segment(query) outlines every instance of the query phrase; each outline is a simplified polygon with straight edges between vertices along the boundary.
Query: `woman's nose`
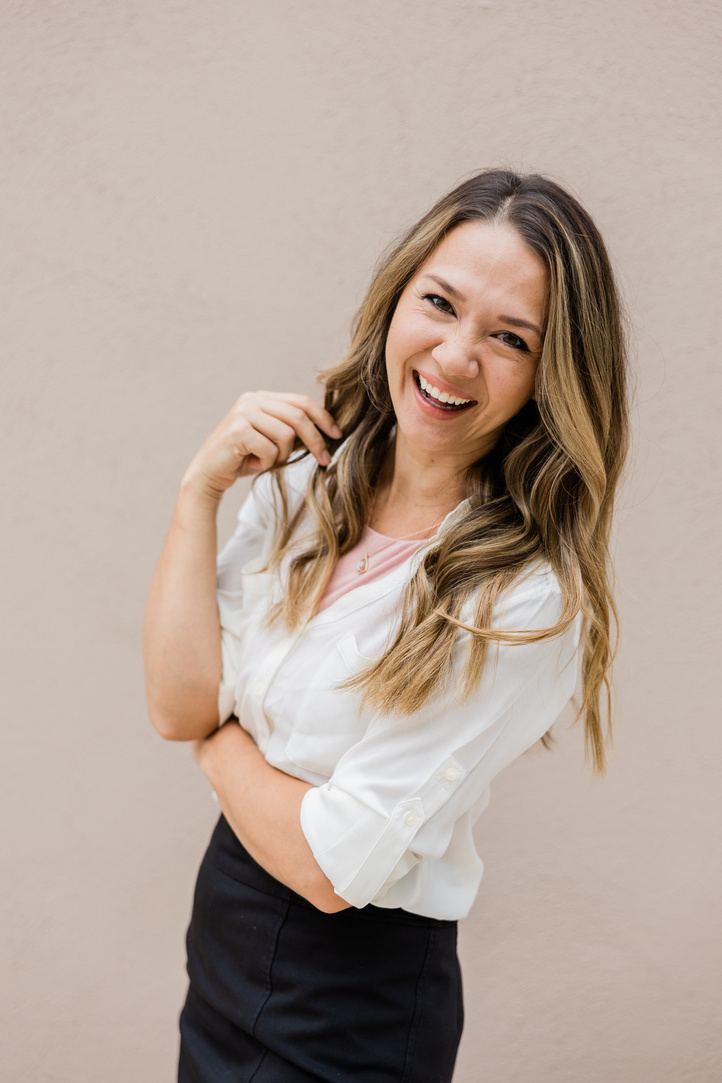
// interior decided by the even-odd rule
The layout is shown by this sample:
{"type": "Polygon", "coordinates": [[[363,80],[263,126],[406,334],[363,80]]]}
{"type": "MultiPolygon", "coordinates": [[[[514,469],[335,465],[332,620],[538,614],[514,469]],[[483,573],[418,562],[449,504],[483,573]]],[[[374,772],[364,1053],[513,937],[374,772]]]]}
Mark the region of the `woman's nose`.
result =
{"type": "Polygon", "coordinates": [[[478,376],[480,369],[473,345],[460,334],[456,333],[445,338],[432,349],[431,356],[448,376],[471,378],[478,376]]]}

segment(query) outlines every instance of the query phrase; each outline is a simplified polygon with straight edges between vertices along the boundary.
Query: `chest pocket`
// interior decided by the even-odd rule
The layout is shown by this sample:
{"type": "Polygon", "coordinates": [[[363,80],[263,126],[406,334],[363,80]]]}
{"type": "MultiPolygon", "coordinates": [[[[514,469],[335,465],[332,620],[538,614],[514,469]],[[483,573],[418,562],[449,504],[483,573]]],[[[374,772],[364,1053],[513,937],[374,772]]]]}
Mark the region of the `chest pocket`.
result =
{"type": "MultiPolygon", "coordinates": [[[[339,689],[338,685],[371,661],[360,654],[353,633],[346,633],[320,657],[310,658],[307,651],[300,652],[283,667],[278,689],[284,696],[283,711],[291,720],[291,731],[286,747],[287,756],[300,767],[327,777],[332,774],[340,758],[363,737],[370,718],[361,711],[361,691],[339,689]]],[[[271,706],[275,691],[268,696],[271,706]]]]}
{"type": "MultiPolygon", "coordinates": [[[[270,607],[276,600],[279,592],[276,576],[267,572],[248,572],[244,570],[239,577],[239,592],[235,597],[235,611],[230,623],[231,630],[241,629],[237,633],[242,640],[246,652],[248,639],[256,636],[261,628],[270,607]]],[[[223,618],[223,597],[219,594],[219,608],[223,618]]]]}

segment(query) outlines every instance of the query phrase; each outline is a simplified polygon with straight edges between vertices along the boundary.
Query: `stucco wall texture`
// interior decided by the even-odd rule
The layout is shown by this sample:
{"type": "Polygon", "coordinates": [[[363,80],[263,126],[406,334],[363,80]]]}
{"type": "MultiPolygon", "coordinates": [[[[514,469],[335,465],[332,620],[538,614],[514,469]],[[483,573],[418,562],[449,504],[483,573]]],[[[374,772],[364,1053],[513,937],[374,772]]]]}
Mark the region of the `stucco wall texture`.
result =
{"type": "MultiPolygon", "coordinates": [[[[3,424],[4,736],[2,920],[2,1077],[10,1083],[170,1083],[175,1073],[177,1016],[184,996],[184,937],[196,869],[218,811],[187,747],[163,743],[146,720],[140,648],[141,611],[183,470],[196,448],[244,389],[315,389],[314,371],[338,359],[378,252],[444,190],[479,167],[502,164],[548,172],[582,197],[608,238],[630,313],[636,372],[634,457],[620,505],[615,545],[623,637],[616,670],[616,754],[605,782],[584,768],[581,734],[561,719],[554,752],[533,751],[500,777],[477,833],[487,872],[474,911],[460,928],[467,1020],[454,1083],[698,1083],[722,1080],[721,854],[719,669],[720,292],[719,4],[705,0],[507,1],[289,0],[153,0],[6,2],[0,10],[3,424]]],[[[240,485],[223,504],[222,533],[227,537],[243,493],[240,485]]]]}

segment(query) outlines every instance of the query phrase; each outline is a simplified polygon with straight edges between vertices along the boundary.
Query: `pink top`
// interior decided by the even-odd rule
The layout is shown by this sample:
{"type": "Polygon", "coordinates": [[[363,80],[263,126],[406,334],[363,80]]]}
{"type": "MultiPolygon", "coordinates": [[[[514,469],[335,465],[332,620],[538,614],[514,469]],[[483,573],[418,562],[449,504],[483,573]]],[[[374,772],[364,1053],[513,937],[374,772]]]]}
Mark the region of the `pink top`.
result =
{"type": "Polygon", "coordinates": [[[405,561],[426,539],[391,539],[365,526],[359,542],[347,553],[339,558],[331,578],[316,611],[320,612],[329,606],[345,593],[361,585],[381,578],[405,561]],[[364,559],[367,553],[369,558],[367,570],[360,575],[357,567],[364,559]]]}

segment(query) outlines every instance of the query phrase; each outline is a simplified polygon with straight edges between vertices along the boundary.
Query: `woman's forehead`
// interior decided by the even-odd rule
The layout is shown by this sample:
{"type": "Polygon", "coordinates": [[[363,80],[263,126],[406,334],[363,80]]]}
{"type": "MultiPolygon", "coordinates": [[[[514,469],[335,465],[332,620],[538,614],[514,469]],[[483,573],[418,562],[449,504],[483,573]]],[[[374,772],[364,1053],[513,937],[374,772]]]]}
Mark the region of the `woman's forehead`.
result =
{"type": "Polygon", "coordinates": [[[457,295],[459,300],[471,301],[481,296],[497,295],[501,297],[506,296],[534,309],[539,317],[546,311],[548,291],[548,274],[542,259],[531,250],[515,228],[505,223],[498,224],[482,221],[473,221],[461,224],[447,234],[418,271],[416,278],[425,277],[440,281],[451,295],[457,295]]]}

